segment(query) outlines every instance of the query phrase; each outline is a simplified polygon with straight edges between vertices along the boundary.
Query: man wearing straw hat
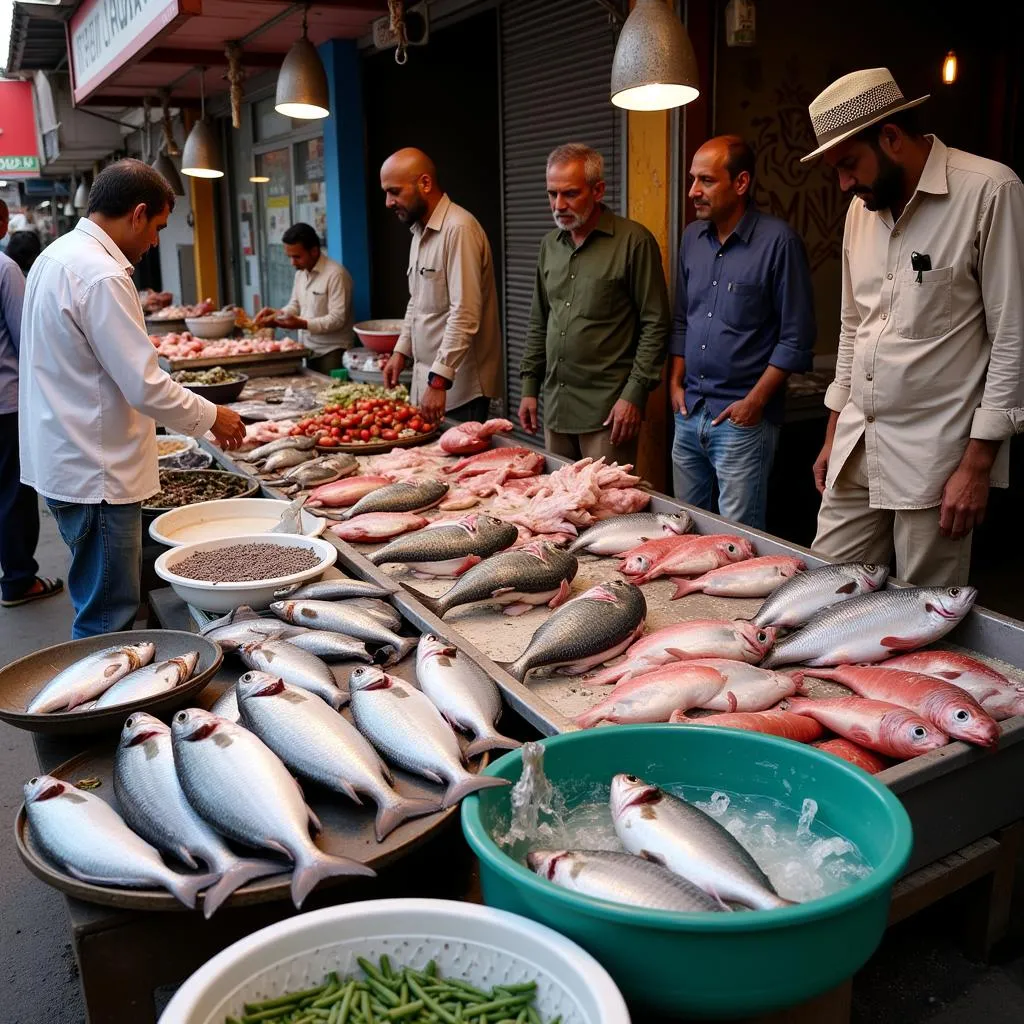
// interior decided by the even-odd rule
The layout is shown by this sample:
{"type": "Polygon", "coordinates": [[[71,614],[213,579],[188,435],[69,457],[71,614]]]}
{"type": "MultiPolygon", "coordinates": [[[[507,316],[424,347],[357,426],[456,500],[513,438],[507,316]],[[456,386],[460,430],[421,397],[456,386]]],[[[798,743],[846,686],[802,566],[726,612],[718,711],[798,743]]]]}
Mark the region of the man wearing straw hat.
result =
{"type": "Polygon", "coordinates": [[[830,85],[808,108],[819,146],[804,161],[821,156],[837,171],[842,191],[853,194],[844,230],[842,308],[836,375],[824,401],[831,412],[824,446],[813,468],[822,501],[814,550],[835,559],[888,562],[895,553],[897,576],[920,585],[954,585],[968,580],[972,528],[983,522],[990,486],[1008,486],[1008,438],[1024,427],[1024,185],[1007,166],[951,148],[918,130],[914,109],[929,97],[906,100],[887,68],[853,72],[830,85]]]}

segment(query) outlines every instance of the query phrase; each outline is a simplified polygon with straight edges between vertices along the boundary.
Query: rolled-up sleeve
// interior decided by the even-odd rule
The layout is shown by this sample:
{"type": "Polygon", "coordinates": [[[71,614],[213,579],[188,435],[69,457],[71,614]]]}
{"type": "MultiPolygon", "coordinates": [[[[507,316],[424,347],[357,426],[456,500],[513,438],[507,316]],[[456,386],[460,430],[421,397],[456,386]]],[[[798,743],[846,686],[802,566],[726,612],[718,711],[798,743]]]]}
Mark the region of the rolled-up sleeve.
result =
{"type": "Polygon", "coordinates": [[[849,400],[851,392],[854,345],[860,317],[855,301],[850,266],[847,241],[850,229],[850,218],[848,214],[845,228],[841,267],[842,273],[841,308],[841,322],[835,376],[834,380],[827,390],[824,403],[827,408],[835,412],[841,412],[849,400]]]}
{"type": "Polygon", "coordinates": [[[769,359],[770,366],[792,373],[808,372],[813,366],[813,350],[816,334],[811,275],[804,245],[798,236],[791,235],[779,246],[774,266],[774,302],[779,325],[779,337],[769,359]]]}
{"type": "Polygon", "coordinates": [[[971,430],[971,438],[1000,441],[1024,430],[1024,322],[1024,187],[1019,180],[1005,181],[996,189],[982,215],[980,224],[978,268],[988,336],[992,345],[981,405],[975,410],[971,430]]]}
{"type": "Polygon", "coordinates": [[[217,406],[174,381],[159,367],[157,354],[141,324],[137,296],[127,276],[105,278],[91,285],[82,300],[83,328],[101,366],[115,383],[129,405],[141,413],[179,432],[192,436],[200,436],[212,427],[217,415],[217,406]]]}
{"type": "Polygon", "coordinates": [[[644,410],[649,395],[660,383],[663,373],[671,317],[667,290],[659,246],[653,235],[647,234],[634,250],[630,264],[631,287],[634,301],[638,311],[639,333],[633,364],[629,377],[620,397],[644,410]]]}
{"type": "Polygon", "coordinates": [[[430,371],[452,381],[479,332],[483,302],[483,283],[485,252],[485,241],[480,230],[472,225],[459,225],[448,234],[445,269],[449,298],[449,307],[440,348],[430,371]]]}

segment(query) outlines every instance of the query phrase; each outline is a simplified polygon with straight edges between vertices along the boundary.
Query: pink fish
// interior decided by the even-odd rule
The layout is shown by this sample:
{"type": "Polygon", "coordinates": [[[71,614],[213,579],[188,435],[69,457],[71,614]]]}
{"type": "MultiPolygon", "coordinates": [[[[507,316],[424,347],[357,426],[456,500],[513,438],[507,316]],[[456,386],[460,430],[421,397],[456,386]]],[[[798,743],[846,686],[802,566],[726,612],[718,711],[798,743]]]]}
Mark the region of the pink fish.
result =
{"type": "Polygon", "coordinates": [[[392,478],[384,476],[355,476],[319,486],[312,491],[306,503],[308,507],[326,506],[331,507],[348,507],[353,505],[363,497],[381,487],[393,483],[392,478]]]}
{"type": "Polygon", "coordinates": [[[614,723],[665,722],[673,711],[679,708],[688,709],[701,706],[716,695],[726,682],[723,676],[712,668],[695,666],[688,662],[677,662],[651,671],[619,684],[604,700],[575,719],[577,725],[588,728],[605,721],[614,723]]]}
{"type": "Polygon", "coordinates": [[[917,672],[944,680],[968,692],[995,720],[1000,721],[1019,715],[1024,715],[1024,684],[1014,682],[990,666],[965,654],[943,650],[924,650],[891,658],[885,666],[917,672]]]}
{"type": "Polygon", "coordinates": [[[492,470],[515,467],[514,471],[508,473],[509,478],[534,476],[545,468],[545,458],[541,453],[522,447],[502,447],[493,449],[463,459],[451,466],[445,468],[444,472],[450,474],[458,474],[460,480],[492,470]]]}
{"type": "Polygon", "coordinates": [[[706,709],[727,712],[753,712],[762,711],[772,707],[782,700],[795,694],[804,674],[798,671],[784,673],[761,668],[741,662],[717,658],[706,658],[685,663],[691,666],[707,667],[716,671],[725,679],[725,684],[715,696],[700,706],[706,709]]]}
{"type": "Polygon", "coordinates": [[[640,638],[627,650],[624,661],[604,670],[588,680],[589,684],[600,685],[612,684],[626,677],[639,674],[670,662],[712,657],[724,658],[756,664],[761,661],[774,642],[777,631],[773,627],[759,628],[744,620],[689,620],[665,627],[640,638]]]}
{"type": "Polygon", "coordinates": [[[754,548],[747,539],[731,535],[709,535],[694,537],[666,538],[671,544],[674,539],[677,544],[660,556],[632,555],[625,560],[620,570],[623,574],[635,577],[632,582],[642,584],[662,576],[673,575],[694,575],[704,573],[730,563],[752,558],[755,554],[754,548]]]}
{"type": "Polygon", "coordinates": [[[813,719],[787,711],[774,708],[763,711],[755,712],[722,713],[694,719],[678,709],[669,718],[670,723],[679,724],[724,727],[764,733],[803,743],[810,743],[824,735],[824,728],[813,719]]]}
{"type": "Polygon", "coordinates": [[[914,713],[894,704],[858,697],[819,699],[795,697],[788,701],[789,711],[809,716],[839,735],[869,749],[900,760],[911,758],[948,744],[948,737],[932,724],[914,713]]]}
{"type": "Polygon", "coordinates": [[[359,515],[347,521],[330,526],[328,530],[343,540],[354,542],[373,542],[387,540],[404,533],[425,527],[429,521],[423,517],[413,513],[376,512],[359,515]]]}
{"type": "Polygon", "coordinates": [[[806,563],[800,559],[788,556],[762,556],[748,559],[714,569],[695,579],[672,579],[678,585],[674,600],[691,593],[701,592],[714,597],[765,598],[790,577],[806,569],[806,563]]]}
{"type": "Polygon", "coordinates": [[[904,670],[861,665],[846,665],[832,668],[814,668],[811,673],[816,677],[839,682],[863,697],[895,704],[917,713],[953,738],[988,747],[998,743],[1000,732],[998,724],[967,692],[952,684],[930,676],[904,670]]]}
{"type": "Polygon", "coordinates": [[[468,455],[484,451],[489,445],[490,436],[500,432],[508,432],[514,429],[513,423],[505,419],[490,419],[483,423],[473,421],[461,423],[442,434],[438,443],[443,452],[454,455],[468,455]]]}
{"type": "Polygon", "coordinates": [[[822,750],[859,767],[870,774],[876,774],[890,767],[890,763],[883,757],[849,740],[839,737],[812,743],[816,748],[822,750]]]}

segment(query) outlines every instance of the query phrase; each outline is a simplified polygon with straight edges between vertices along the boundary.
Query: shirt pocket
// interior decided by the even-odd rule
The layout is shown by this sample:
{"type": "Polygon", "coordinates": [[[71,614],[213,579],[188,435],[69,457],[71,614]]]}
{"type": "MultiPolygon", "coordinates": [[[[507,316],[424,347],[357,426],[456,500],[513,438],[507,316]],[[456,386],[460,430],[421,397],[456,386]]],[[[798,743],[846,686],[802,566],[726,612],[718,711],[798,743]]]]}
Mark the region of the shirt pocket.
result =
{"type": "Polygon", "coordinates": [[[766,320],[768,309],[766,289],[761,283],[728,281],[719,295],[720,317],[727,324],[735,328],[747,330],[760,326],[766,320]]]}
{"type": "Polygon", "coordinates": [[[577,275],[574,293],[574,304],[579,315],[593,321],[607,321],[613,319],[620,300],[621,290],[618,281],[577,275]]]}
{"type": "Polygon", "coordinates": [[[309,315],[314,318],[324,317],[328,312],[328,298],[326,288],[322,287],[311,289],[309,293],[311,310],[309,315]]]}
{"type": "Polygon", "coordinates": [[[424,313],[440,313],[447,312],[450,303],[446,280],[442,269],[431,265],[422,265],[414,272],[416,303],[417,310],[424,313]]]}
{"type": "Polygon", "coordinates": [[[909,339],[932,339],[948,333],[952,327],[952,304],[953,266],[919,272],[912,270],[902,271],[899,276],[899,287],[896,297],[896,326],[898,335],[909,339]]]}

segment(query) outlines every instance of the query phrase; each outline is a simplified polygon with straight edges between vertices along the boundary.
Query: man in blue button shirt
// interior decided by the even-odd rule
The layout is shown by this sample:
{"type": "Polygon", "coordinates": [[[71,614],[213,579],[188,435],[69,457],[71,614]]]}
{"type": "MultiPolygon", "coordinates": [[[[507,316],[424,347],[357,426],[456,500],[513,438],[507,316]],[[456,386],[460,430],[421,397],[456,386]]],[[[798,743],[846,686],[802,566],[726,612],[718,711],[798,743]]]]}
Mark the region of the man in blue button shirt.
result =
{"type": "Polygon", "coordinates": [[[760,529],[765,528],[767,484],[778,440],[788,374],[811,369],[815,329],[810,272],[803,243],[785,221],[757,210],[752,200],[755,153],[738,135],[710,139],[696,152],[691,167],[692,185],[689,192],[698,219],[682,233],[671,341],[670,391],[676,422],[673,455],[675,496],[682,501],[713,511],[713,489],[718,488],[718,510],[724,518],[760,529]]]}

